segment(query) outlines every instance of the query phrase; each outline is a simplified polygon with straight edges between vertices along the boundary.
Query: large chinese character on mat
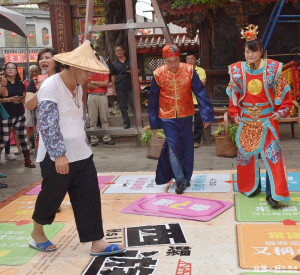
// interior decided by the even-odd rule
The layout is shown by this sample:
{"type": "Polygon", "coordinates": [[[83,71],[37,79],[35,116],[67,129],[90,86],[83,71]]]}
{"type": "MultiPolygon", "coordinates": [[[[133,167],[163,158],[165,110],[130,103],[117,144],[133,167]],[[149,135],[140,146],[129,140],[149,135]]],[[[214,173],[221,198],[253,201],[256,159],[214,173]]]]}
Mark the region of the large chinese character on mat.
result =
{"type": "Polygon", "coordinates": [[[181,225],[178,223],[173,224],[153,225],[131,227],[126,227],[125,230],[126,247],[134,247],[156,245],[160,245],[177,244],[188,243],[182,229],[181,225]]]}
{"type": "Polygon", "coordinates": [[[237,227],[240,267],[245,268],[252,268],[254,269],[263,266],[274,271],[289,270],[298,270],[300,266],[299,256],[300,252],[300,226],[298,225],[267,224],[238,224],[237,227]]]}
{"type": "Polygon", "coordinates": [[[101,257],[94,257],[91,262],[83,273],[83,275],[109,274],[121,275],[132,274],[147,275],[151,275],[155,273],[158,264],[158,260],[153,258],[160,251],[155,251],[141,252],[137,250],[127,250],[126,253],[119,256],[101,257]]]}

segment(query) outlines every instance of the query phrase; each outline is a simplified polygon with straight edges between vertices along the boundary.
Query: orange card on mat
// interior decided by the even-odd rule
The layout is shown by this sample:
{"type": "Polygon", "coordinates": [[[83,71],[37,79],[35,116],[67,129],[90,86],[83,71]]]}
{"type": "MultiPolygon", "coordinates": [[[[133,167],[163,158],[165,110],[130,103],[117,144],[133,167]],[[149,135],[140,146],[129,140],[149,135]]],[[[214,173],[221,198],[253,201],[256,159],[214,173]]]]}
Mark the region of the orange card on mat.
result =
{"type": "Polygon", "coordinates": [[[263,266],[276,270],[300,270],[300,225],[267,224],[238,224],[237,227],[240,267],[245,268],[255,268],[263,266]]]}
{"type": "MultiPolygon", "coordinates": [[[[0,209],[0,222],[20,221],[27,220],[32,220],[32,216],[34,209],[37,196],[38,195],[25,195],[21,196],[0,209]]],[[[69,197],[67,194],[61,205],[61,211],[56,214],[55,221],[58,222],[63,222],[70,221],[73,217],[73,213],[69,197]]]]}

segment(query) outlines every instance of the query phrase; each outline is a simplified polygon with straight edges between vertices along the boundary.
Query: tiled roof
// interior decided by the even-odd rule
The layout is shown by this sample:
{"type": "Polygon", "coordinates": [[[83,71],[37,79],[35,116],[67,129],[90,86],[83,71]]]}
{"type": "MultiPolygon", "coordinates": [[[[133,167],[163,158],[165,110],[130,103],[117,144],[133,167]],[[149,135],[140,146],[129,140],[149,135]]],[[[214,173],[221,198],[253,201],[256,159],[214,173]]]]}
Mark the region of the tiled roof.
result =
{"type": "MultiPolygon", "coordinates": [[[[136,36],[137,50],[138,53],[161,52],[162,48],[166,45],[166,41],[164,38],[163,34],[151,34],[149,35],[144,35],[136,36]]],[[[196,35],[194,39],[190,39],[188,35],[185,33],[182,33],[178,34],[174,34],[170,35],[173,37],[173,42],[178,45],[181,51],[184,51],[196,49],[199,47],[199,34],[196,35]]]]}

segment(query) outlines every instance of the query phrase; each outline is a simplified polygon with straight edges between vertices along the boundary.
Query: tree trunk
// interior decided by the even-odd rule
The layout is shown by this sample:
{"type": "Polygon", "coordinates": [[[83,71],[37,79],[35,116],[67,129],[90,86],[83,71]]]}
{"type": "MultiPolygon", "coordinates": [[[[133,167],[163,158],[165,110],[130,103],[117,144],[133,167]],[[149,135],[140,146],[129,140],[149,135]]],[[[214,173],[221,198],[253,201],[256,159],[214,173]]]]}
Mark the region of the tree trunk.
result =
{"type": "MultiPolygon", "coordinates": [[[[110,57],[110,60],[113,61],[117,58],[114,53],[114,46],[118,44],[125,46],[126,52],[128,54],[128,46],[127,31],[123,30],[116,30],[112,31],[106,31],[103,36],[102,35],[98,41],[101,52],[106,57],[110,57]]],[[[103,7],[104,5],[105,19],[105,24],[110,24],[125,23],[126,21],[125,0],[104,0],[103,7]]]]}

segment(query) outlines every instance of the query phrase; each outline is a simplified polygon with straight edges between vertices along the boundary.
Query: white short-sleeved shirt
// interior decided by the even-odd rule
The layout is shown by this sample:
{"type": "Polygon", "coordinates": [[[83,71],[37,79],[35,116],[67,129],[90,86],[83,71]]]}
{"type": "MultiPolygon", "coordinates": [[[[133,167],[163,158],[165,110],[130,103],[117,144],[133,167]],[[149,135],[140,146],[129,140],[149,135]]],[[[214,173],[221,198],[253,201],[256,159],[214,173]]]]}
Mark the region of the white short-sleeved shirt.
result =
{"type": "MultiPolygon", "coordinates": [[[[69,162],[73,162],[86,159],[92,155],[92,151],[86,142],[85,122],[83,118],[83,107],[82,96],[83,92],[81,86],[78,86],[76,97],[74,98],[71,93],[65,85],[59,74],[55,74],[44,81],[37,95],[38,102],[45,101],[52,101],[58,104],[60,131],[62,134],[66,151],[66,156],[69,162]],[[76,98],[76,102],[79,106],[79,109],[75,103],[75,99],[76,98]]],[[[42,162],[47,152],[41,134],[39,136],[39,145],[36,162],[42,162]]]]}

